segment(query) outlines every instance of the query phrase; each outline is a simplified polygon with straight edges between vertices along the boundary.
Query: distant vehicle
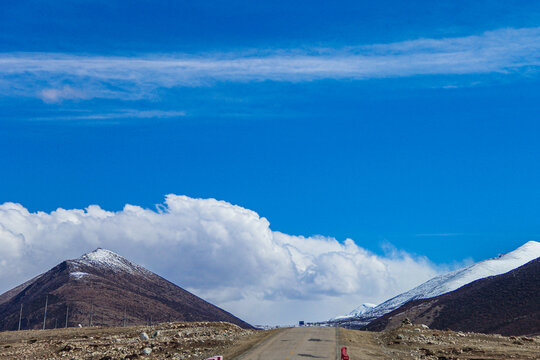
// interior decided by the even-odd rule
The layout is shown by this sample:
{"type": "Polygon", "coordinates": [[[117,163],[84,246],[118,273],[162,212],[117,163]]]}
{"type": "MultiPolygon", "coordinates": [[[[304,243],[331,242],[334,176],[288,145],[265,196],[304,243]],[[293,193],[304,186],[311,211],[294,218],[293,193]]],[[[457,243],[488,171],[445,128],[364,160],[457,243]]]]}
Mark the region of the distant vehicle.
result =
{"type": "Polygon", "coordinates": [[[305,322],[303,321],[299,321],[299,326],[304,326],[305,324],[305,322]]]}

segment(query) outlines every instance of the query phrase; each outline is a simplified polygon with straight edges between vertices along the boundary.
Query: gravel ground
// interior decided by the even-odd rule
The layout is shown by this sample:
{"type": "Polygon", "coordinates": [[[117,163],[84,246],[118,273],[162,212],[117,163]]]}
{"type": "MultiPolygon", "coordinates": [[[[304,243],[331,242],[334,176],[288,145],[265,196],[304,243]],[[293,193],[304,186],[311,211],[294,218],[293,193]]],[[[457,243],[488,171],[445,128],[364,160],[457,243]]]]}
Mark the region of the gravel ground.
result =
{"type": "MultiPolygon", "coordinates": [[[[281,330],[260,331],[246,330],[229,323],[200,323],[165,323],[153,326],[72,328],[40,331],[36,330],[4,332],[0,333],[0,359],[82,359],[103,360],[130,359],[168,359],[201,360],[214,355],[224,355],[225,360],[232,360],[281,330]]],[[[374,360],[378,359],[411,360],[504,360],[502,359],[536,360],[540,359],[540,337],[536,336],[505,337],[500,335],[490,335],[449,331],[432,330],[421,325],[403,324],[396,329],[380,333],[342,329],[338,331],[338,347],[347,346],[351,360],[374,360]]]]}
{"type": "Polygon", "coordinates": [[[102,360],[125,359],[203,359],[210,356],[242,351],[261,339],[265,335],[263,331],[246,330],[230,323],[216,322],[198,322],[196,323],[164,323],[153,326],[72,328],[51,330],[36,330],[4,332],[0,333],[0,359],[91,359],[102,360]]]}
{"type": "Polygon", "coordinates": [[[339,333],[340,345],[347,346],[352,360],[375,359],[400,359],[453,360],[505,360],[509,359],[530,360],[540,360],[540,337],[514,336],[507,337],[499,335],[491,335],[448,331],[432,330],[421,325],[403,324],[395,330],[380,333],[363,331],[340,329],[339,333]]]}

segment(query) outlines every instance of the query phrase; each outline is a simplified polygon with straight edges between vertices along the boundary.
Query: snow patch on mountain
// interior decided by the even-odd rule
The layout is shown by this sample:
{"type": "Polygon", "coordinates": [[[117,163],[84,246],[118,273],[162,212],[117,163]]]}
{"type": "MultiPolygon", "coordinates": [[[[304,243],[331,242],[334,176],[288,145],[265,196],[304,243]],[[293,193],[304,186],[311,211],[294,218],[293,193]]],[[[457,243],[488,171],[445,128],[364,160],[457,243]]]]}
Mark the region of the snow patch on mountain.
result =
{"type": "Polygon", "coordinates": [[[79,271],[75,272],[72,272],[69,274],[71,278],[76,279],[74,280],[79,280],[86,276],[89,276],[90,274],[84,272],[80,272],[79,271]]]}
{"type": "MultiPolygon", "coordinates": [[[[138,265],[133,263],[119,255],[109,250],[99,248],[91,252],[83,255],[78,259],[69,261],[75,266],[74,270],[79,270],[79,267],[87,266],[115,272],[126,272],[130,274],[152,275],[153,273],[138,265]]],[[[84,274],[80,271],[75,271],[70,274],[84,274]]]]}
{"type": "MultiPolygon", "coordinates": [[[[355,325],[365,325],[377,318],[398,308],[404,304],[412,300],[429,298],[441,295],[455,290],[474,281],[491,276],[503,274],[515,269],[539,257],[540,257],[540,242],[530,241],[512,252],[491,259],[485,260],[452,272],[438,276],[424,283],[413,289],[388,300],[369,310],[354,317],[350,317],[351,321],[355,325]]],[[[341,320],[348,320],[344,316],[341,320]]],[[[340,321],[337,317],[335,321],[340,321]]]]}

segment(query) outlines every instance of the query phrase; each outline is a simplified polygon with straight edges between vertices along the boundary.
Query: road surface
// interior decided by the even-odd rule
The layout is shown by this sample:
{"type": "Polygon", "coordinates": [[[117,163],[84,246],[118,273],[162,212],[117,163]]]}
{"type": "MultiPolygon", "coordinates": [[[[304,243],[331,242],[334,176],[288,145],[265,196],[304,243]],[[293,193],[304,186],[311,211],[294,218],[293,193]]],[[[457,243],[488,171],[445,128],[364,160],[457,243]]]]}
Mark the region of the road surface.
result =
{"type": "Polygon", "coordinates": [[[336,334],[336,328],[332,327],[299,327],[284,330],[239,357],[239,360],[336,360],[337,355],[336,334]]]}

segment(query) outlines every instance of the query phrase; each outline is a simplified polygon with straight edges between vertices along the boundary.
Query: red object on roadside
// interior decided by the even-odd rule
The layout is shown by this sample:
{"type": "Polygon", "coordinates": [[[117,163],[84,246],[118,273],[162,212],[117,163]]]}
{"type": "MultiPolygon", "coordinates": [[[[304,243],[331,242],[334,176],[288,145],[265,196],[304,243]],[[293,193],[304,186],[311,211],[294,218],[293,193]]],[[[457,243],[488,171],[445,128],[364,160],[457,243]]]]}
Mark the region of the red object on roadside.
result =
{"type": "Polygon", "coordinates": [[[349,355],[347,353],[347,349],[346,347],[342,347],[341,350],[341,359],[344,360],[349,360],[349,355]]]}

